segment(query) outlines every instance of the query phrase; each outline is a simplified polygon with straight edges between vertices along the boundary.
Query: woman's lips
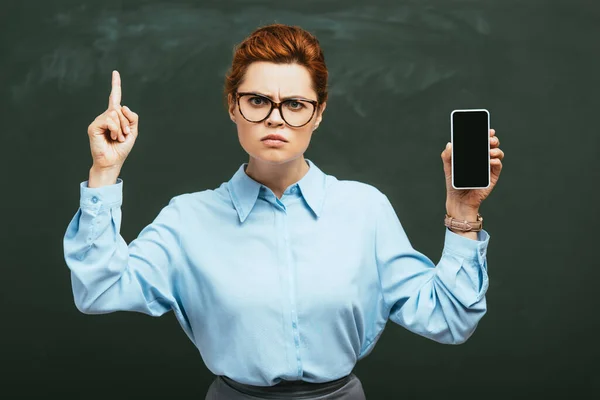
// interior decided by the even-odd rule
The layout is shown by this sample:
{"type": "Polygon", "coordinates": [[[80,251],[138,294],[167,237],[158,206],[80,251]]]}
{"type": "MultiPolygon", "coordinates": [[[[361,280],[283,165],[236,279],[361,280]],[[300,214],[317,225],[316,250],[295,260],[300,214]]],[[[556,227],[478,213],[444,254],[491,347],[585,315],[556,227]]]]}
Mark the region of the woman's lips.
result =
{"type": "Polygon", "coordinates": [[[266,139],[261,141],[266,145],[270,147],[281,147],[286,144],[286,142],[281,140],[271,139],[266,139]]]}

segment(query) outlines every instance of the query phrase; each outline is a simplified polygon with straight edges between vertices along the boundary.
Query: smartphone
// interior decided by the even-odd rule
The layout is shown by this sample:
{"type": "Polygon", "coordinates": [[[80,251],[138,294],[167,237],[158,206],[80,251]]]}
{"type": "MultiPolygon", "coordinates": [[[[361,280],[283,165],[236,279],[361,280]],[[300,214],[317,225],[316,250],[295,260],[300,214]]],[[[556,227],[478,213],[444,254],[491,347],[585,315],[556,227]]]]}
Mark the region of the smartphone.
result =
{"type": "Polygon", "coordinates": [[[452,186],[456,189],[478,189],[490,187],[490,116],[487,109],[458,109],[451,112],[451,132],[452,154],[451,158],[452,172],[452,186]]]}

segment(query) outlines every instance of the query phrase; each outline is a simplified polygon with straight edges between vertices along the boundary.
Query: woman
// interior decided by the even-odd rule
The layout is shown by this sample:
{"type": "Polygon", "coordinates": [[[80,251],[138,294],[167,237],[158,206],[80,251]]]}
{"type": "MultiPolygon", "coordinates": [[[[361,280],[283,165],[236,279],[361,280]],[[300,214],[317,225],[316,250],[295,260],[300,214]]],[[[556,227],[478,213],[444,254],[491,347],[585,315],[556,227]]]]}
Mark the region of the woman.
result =
{"type": "MultiPolygon", "coordinates": [[[[88,126],[93,161],[88,180],[80,183],[80,207],[68,226],[64,239],[65,259],[70,270],[75,304],[82,313],[95,314],[126,310],[159,316],[172,309],[185,332],[199,350],[208,368],[217,376],[208,392],[206,399],[294,398],[319,399],[365,399],[361,384],[352,371],[356,362],[371,352],[389,319],[417,334],[441,343],[460,344],[470,337],[486,310],[485,294],[488,287],[486,252],[490,235],[484,230],[467,232],[446,228],[444,251],[438,265],[412,247],[388,198],[370,184],[338,179],[321,171],[314,162],[303,157],[314,131],[321,123],[327,100],[327,70],[317,38],[297,27],[275,24],[257,29],[237,47],[225,87],[227,109],[249,160],[218,188],[175,196],[129,246],[120,235],[123,180],[117,176],[138,135],[139,116],[121,104],[121,82],[115,70],[108,109],[88,126]]],[[[449,146],[442,153],[448,193],[445,210],[451,217],[475,222],[481,204],[498,180],[503,154],[491,129],[493,179],[489,189],[458,192],[451,187],[449,146]]]]}

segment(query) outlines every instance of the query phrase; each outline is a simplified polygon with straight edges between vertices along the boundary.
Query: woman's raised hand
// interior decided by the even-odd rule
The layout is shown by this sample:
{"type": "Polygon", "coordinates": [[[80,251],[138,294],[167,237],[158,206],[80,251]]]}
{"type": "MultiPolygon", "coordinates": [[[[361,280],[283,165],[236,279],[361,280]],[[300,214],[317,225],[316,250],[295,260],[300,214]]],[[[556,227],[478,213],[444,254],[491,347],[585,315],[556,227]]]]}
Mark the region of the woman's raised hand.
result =
{"type": "Polygon", "coordinates": [[[113,71],[112,76],[112,89],[109,97],[108,108],[93,121],[88,127],[88,133],[93,161],[93,168],[100,170],[114,169],[112,168],[120,169],[131,150],[138,135],[138,123],[139,119],[138,115],[125,106],[121,106],[121,81],[118,71],[113,71]]]}

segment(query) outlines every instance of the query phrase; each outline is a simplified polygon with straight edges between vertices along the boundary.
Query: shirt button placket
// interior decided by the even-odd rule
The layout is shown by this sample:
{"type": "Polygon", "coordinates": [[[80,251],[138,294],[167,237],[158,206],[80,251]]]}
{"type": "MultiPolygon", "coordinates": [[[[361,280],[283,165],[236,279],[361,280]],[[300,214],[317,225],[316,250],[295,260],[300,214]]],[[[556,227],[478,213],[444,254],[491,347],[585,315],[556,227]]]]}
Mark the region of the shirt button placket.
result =
{"type": "Polygon", "coordinates": [[[296,306],[295,279],[295,267],[292,256],[290,239],[288,221],[288,215],[287,210],[283,212],[284,240],[284,246],[287,264],[288,276],[291,309],[292,329],[296,352],[297,368],[298,378],[301,378],[302,374],[302,369],[300,351],[300,344],[297,320],[296,306]]]}

